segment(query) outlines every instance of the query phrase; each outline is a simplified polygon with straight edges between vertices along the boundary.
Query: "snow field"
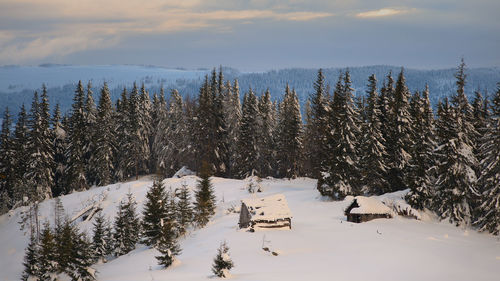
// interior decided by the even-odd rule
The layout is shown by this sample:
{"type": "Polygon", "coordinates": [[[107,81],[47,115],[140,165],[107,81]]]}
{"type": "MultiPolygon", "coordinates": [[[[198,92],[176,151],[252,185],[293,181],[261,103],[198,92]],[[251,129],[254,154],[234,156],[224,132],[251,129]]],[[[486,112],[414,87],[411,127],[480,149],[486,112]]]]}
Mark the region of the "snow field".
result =
{"type": "MultiPolygon", "coordinates": [[[[229,253],[235,265],[231,272],[231,279],[238,280],[357,280],[497,280],[500,275],[500,239],[491,235],[458,228],[446,222],[438,222],[432,219],[420,221],[398,217],[391,219],[379,219],[360,224],[350,223],[345,220],[343,210],[351,201],[332,202],[322,199],[316,189],[316,180],[304,178],[288,180],[264,179],[261,184],[265,192],[256,194],[260,197],[281,193],[285,195],[292,214],[292,230],[260,230],[252,233],[237,229],[239,214],[226,211],[232,206],[239,208],[240,200],[253,197],[246,190],[247,181],[218,178],[212,178],[212,183],[216,192],[218,203],[216,215],[205,228],[190,231],[188,235],[180,240],[182,252],[175,264],[167,269],[161,269],[154,257],[159,252],[142,245],[130,253],[104,264],[96,265],[98,280],[209,280],[214,278],[210,268],[221,242],[226,240],[230,249],[229,253]],[[262,250],[263,239],[271,252],[262,250]],[[279,256],[272,256],[271,251],[277,252],[279,256]]],[[[130,189],[138,203],[138,212],[141,213],[145,195],[152,182],[151,177],[144,177],[139,180],[95,188],[61,197],[66,211],[70,217],[97,199],[107,194],[102,204],[104,214],[112,219],[116,214],[118,204],[130,189]]],[[[23,269],[22,262],[28,239],[19,229],[20,208],[0,217],[0,280],[19,280],[23,269]]],[[[171,178],[164,181],[166,188],[178,188],[184,181],[191,189],[195,188],[197,177],[187,176],[182,178],[171,178]]],[[[40,206],[42,220],[47,219],[53,223],[52,207],[54,200],[46,200],[40,206]]],[[[79,227],[91,234],[92,222],[80,222],[79,227]]]]}

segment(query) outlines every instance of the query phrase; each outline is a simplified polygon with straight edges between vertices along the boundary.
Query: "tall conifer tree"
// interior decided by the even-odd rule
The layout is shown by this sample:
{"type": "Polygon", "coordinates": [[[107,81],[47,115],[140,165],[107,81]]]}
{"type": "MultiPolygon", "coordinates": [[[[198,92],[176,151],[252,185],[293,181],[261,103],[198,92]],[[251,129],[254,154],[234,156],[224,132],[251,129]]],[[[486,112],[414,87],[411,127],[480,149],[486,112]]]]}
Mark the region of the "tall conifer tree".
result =
{"type": "Polygon", "coordinates": [[[0,136],[0,214],[7,212],[13,204],[12,199],[14,195],[15,173],[14,167],[15,159],[14,160],[15,154],[14,145],[10,130],[11,124],[11,117],[8,108],[6,108],[2,119],[2,124],[0,136]]]}
{"type": "Polygon", "coordinates": [[[258,175],[262,177],[272,176],[275,160],[275,148],[273,134],[275,127],[275,121],[273,117],[273,107],[269,90],[267,90],[260,98],[258,104],[258,116],[257,121],[259,129],[257,133],[258,134],[257,145],[258,154],[259,156],[257,169],[258,171],[258,175]]]}
{"type": "Polygon", "coordinates": [[[24,197],[28,196],[28,186],[25,184],[26,180],[23,176],[26,172],[29,155],[28,146],[28,137],[29,133],[28,126],[28,120],[25,108],[23,103],[20,109],[15,127],[14,134],[14,139],[13,143],[14,151],[14,161],[13,165],[15,173],[14,174],[14,190],[12,191],[11,198],[14,204],[21,201],[24,197]]]}
{"type": "Polygon", "coordinates": [[[51,188],[53,187],[54,179],[52,167],[54,166],[53,149],[50,128],[50,117],[48,99],[46,87],[43,86],[42,91],[41,102],[38,101],[38,97],[36,91],[33,100],[32,108],[30,112],[29,126],[30,130],[28,137],[28,150],[30,154],[26,172],[24,176],[32,187],[31,199],[35,201],[50,198],[52,194],[51,188]]]}
{"type": "Polygon", "coordinates": [[[388,140],[391,144],[388,150],[389,167],[388,176],[388,180],[391,190],[394,191],[405,189],[407,184],[405,179],[409,168],[409,163],[411,159],[410,151],[412,146],[412,136],[411,125],[412,121],[410,113],[409,101],[410,93],[407,87],[403,68],[398,76],[394,92],[394,96],[391,108],[392,119],[390,119],[391,128],[389,132],[388,140]]]}
{"type": "Polygon", "coordinates": [[[156,246],[160,238],[161,230],[161,226],[162,220],[166,219],[167,215],[166,204],[167,196],[162,182],[158,180],[155,180],[152,187],[148,191],[146,195],[146,201],[144,205],[142,224],[143,235],[145,244],[149,246],[156,246]]]}
{"type": "Polygon", "coordinates": [[[114,154],[115,134],[114,130],[113,109],[109,91],[107,84],[105,82],[102,88],[98,106],[94,136],[94,140],[93,141],[95,145],[94,152],[91,156],[90,161],[90,165],[92,168],[95,179],[95,183],[100,186],[110,184],[113,178],[114,159],[113,158],[114,154]]]}
{"type": "Polygon", "coordinates": [[[429,90],[427,85],[421,97],[416,93],[414,97],[416,105],[413,111],[413,138],[412,157],[410,163],[410,167],[407,180],[410,191],[405,198],[414,208],[421,209],[430,206],[430,200],[433,193],[432,187],[433,175],[430,168],[434,165],[434,150],[436,146],[434,135],[434,119],[429,97],[429,90]]]}
{"type": "Polygon", "coordinates": [[[195,221],[199,227],[204,227],[208,223],[210,219],[215,213],[216,204],[216,200],[210,178],[210,169],[211,165],[207,163],[203,163],[199,181],[198,180],[197,189],[195,195],[195,202],[194,206],[195,214],[195,221]]]}
{"type": "Polygon", "coordinates": [[[52,137],[53,141],[54,161],[53,174],[54,172],[54,186],[52,190],[52,193],[54,197],[67,193],[68,191],[66,188],[66,176],[65,172],[67,164],[65,155],[67,148],[67,129],[62,122],[62,118],[60,110],[59,104],[56,105],[52,119],[52,137]]]}
{"type": "Polygon", "coordinates": [[[238,158],[239,176],[242,177],[250,176],[257,167],[257,162],[259,158],[258,149],[258,106],[258,99],[250,88],[249,92],[245,93],[243,103],[241,125],[239,131],[240,134],[238,138],[238,158]]]}
{"type": "Polygon", "coordinates": [[[481,231],[488,231],[497,236],[500,232],[500,161],[499,157],[500,153],[500,82],[493,98],[491,107],[492,111],[492,116],[489,127],[483,136],[482,141],[482,145],[480,149],[482,171],[479,180],[479,186],[482,186],[481,203],[479,207],[479,215],[475,222],[481,231]]]}
{"type": "Polygon", "coordinates": [[[83,190],[87,188],[87,181],[85,173],[85,128],[86,124],[85,117],[85,95],[83,86],[81,81],[79,81],[74,97],[69,125],[69,141],[68,150],[66,154],[68,161],[68,165],[66,173],[68,178],[67,187],[68,185],[68,190],[83,190]]]}
{"type": "Polygon", "coordinates": [[[381,130],[381,121],[380,123],[381,114],[380,107],[378,103],[377,81],[375,75],[371,75],[369,78],[369,82],[366,92],[368,95],[366,110],[366,122],[362,128],[362,135],[361,146],[363,150],[360,154],[360,161],[363,191],[373,194],[382,194],[388,190],[388,185],[386,179],[387,167],[385,162],[386,156],[386,150],[384,144],[385,140],[382,135],[381,130]]]}
{"type": "Polygon", "coordinates": [[[330,196],[335,199],[341,199],[348,195],[357,195],[361,192],[359,183],[360,173],[357,163],[359,154],[357,150],[359,130],[358,124],[358,114],[354,106],[352,96],[353,90],[351,86],[350,74],[347,70],[345,75],[340,77],[337,83],[330,109],[331,114],[330,119],[333,133],[329,140],[331,155],[327,165],[327,172],[325,177],[318,182],[318,187],[322,194],[330,196]]]}
{"type": "Polygon", "coordinates": [[[314,84],[314,94],[309,97],[310,107],[310,121],[306,126],[306,136],[308,145],[305,149],[309,155],[306,155],[310,162],[311,168],[311,175],[315,178],[319,178],[323,167],[327,158],[328,145],[327,142],[329,130],[328,117],[328,110],[329,112],[327,96],[325,86],[325,78],[322,69],[320,69],[317,74],[317,78],[314,84]]]}
{"type": "Polygon", "coordinates": [[[277,151],[279,152],[277,155],[277,172],[280,177],[294,178],[300,175],[300,164],[302,161],[303,143],[302,138],[302,121],[298,99],[295,89],[291,91],[287,83],[285,90],[285,95],[279,109],[276,140],[277,151]]]}
{"type": "Polygon", "coordinates": [[[232,177],[236,176],[238,156],[238,141],[240,132],[239,132],[242,115],[242,111],[240,101],[238,80],[235,80],[233,86],[228,80],[224,89],[225,93],[223,99],[223,104],[224,116],[226,123],[227,134],[228,140],[228,175],[232,177]]]}

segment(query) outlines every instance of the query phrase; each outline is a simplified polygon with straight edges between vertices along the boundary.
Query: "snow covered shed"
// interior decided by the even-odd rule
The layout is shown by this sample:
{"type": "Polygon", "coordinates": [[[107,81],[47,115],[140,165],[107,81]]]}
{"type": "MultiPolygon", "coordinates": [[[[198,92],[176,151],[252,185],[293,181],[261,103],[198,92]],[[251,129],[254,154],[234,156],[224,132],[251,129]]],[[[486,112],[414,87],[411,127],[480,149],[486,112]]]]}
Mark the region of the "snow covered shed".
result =
{"type": "Polygon", "coordinates": [[[292,215],[287,203],[285,196],[282,193],[262,198],[251,198],[242,200],[239,222],[239,227],[242,228],[250,227],[269,228],[274,228],[289,227],[291,230],[291,221],[292,215]]]}
{"type": "Polygon", "coordinates": [[[375,219],[380,218],[392,218],[392,212],[390,208],[385,205],[380,201],[374,198],[366,197],[362,196],[354,197],[350,205],[346,208],[345,213],[347,217],[347,221],[358,223],[365,222],[375,219]]]}

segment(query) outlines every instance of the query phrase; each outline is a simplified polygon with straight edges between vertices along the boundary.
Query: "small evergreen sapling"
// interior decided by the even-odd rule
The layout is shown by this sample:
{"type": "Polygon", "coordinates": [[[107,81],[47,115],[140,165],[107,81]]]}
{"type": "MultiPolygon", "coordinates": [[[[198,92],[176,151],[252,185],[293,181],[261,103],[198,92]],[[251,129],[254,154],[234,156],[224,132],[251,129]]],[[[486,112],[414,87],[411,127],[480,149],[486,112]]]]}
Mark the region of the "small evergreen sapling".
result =
{"type": "Polygon", "coordinates": [[[53,233],[48,222],[46,222],[40,238],[40,245],[39,249],[37,262],[38,272],[37,276],[39,280],[53,280],[56,274],[58,266],[57,260],[56,251],[57,250],[53,233]]]}
{"type": "Polygon", "coordinates": [[[193,209],[191,203],[191,199],[189,190],[186,184],[183,184],[176,194],[177,199],[178,197],[177,210],[177,220],[179,228],[179,235],[185,234],[188,227],[193,221],[193,209]]]}
{"type": "Polygon", "coordinates": [[[114,234],[116,249],[116,255],[118,256],[126,254],[135,249],[135,244],[139,241],[140,227],[140,223],[139,219],[136,214],[136,203],[131,193],[127,193],[127,200],[120,202],[117,216],[115,220],[115,229],[114,234]]]}
{"type": "Polygon", "coordinates": [[[172,264],[174,260],[174,256],[179,255],[181,251],[176,239],[177,235],[175,227],[172,220],[163,221],[162,219],[161,226],[161,235],[158,244],[157,248],[161,255],[156,257],[158,261],[158,263],[166,268],[172,264]]]}
{"type": "Polygon", "coordinates": [[[108,244],[110,241],[109,237],[111,234],[109,230],[109,221],[107,221],[101,213],[96,218],[94,223],[93,236],[91,247],[94,262],[106,262],[106,256],[110,254],[109,252],[110,246],[108,244]]]}
{"type": "Polygon", "coordinates": [[[91,243],[85,233],[81,233],[77,228],[73,233],[73,240],[75,244],[72,250],[71,263],[67,271],[72,280],[89,281],[96,280],[95,275],[95,270],[91,266],[93,263],[93,259],[91,249],[91,243]]]}
{"type": "Polygon", "coordinates": [[[37,276],[38,274],[39,247],[38,243],[37,243],[35,235],[31,235],[30,238],[30,242],[28,246],[25,251],[24,264],[23,262],[24,267],[24,271],[22,276],[22,280],[24,281],[31,280],[37,276]]]}
{"type": "Polygon", "coordinates": [[[144,243],[149,246],[155,246],[158,242],[161,232],[161,228],[160,224],[161,220],[166,217],[166,193],[163,185],[161,181],[154,181],[153,185],[148,191],[146,195],[146,201],[144,205],[143,218],[142,223],[144,239],[144,243]]]}
{"type": "Polygon", "coordinates": [[[204,162],[203,165],[200,177],[202,178],[198,181],[196,194],[195,211],[196,215],[195,219],[198,226],[203,227],[207,224],[211,216],[215,215],[215,209],[216,205],[214,191],[210,179],[210,169],[208,163],[204,162]]]}
{"type": "Polygon", "coordinates": [[[224,278],[230,277],[229,270],[234,267],[234,264],[229,255],[229,248],[226,243],[225,240],[220,246],[217,251],[218,251],[216,257],[214,258],[214,262],[212,267],[212,271],[217,277],[224,278]]]}

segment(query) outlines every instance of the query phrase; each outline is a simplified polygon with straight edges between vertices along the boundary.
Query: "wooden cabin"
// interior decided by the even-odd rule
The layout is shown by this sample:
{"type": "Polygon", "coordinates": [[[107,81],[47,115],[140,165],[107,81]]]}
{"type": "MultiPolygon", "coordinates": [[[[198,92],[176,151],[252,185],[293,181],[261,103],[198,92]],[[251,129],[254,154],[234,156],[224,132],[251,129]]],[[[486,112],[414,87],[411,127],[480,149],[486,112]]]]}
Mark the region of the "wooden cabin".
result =
{"type": "Polygon", "coordinates": [[[352,222],[358,223],[365,222],[375,219],[382,218],[392,218],[392,210],[380,201],[374,198],[361,196],[358,196],[353,199],[351,203],[345,210],[345,214],[347,218],[347,221],[352,222]]]}
{"type": "Polygon", "coordinates": [[[239,228],[246,228],[251,227],[252,229],[259,228],[278,228],[287,227],[291,230],[291,222],[292,216],[285,197],[283,193],[261,198],[251,198],[242,200],[239,222],[239,228]]]}

